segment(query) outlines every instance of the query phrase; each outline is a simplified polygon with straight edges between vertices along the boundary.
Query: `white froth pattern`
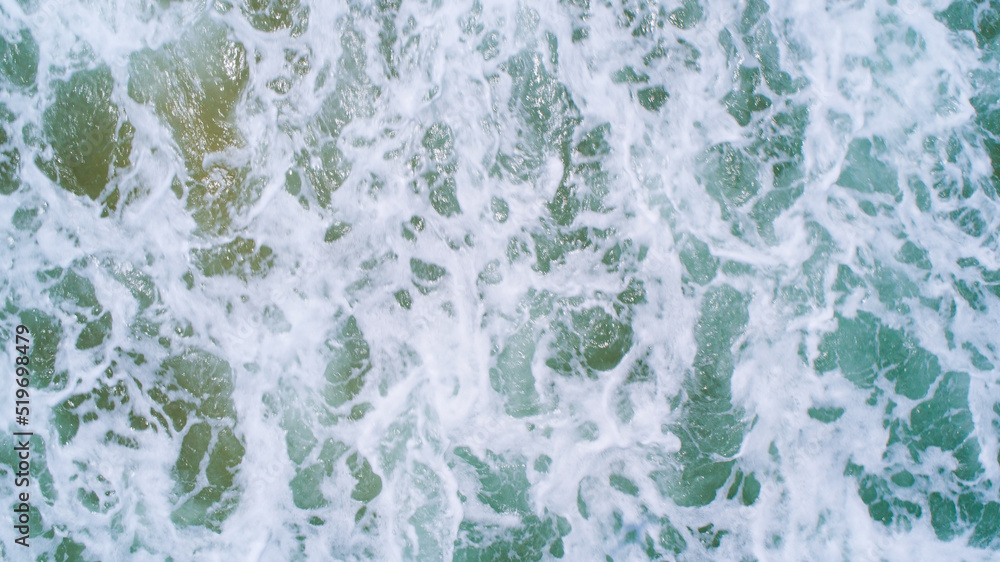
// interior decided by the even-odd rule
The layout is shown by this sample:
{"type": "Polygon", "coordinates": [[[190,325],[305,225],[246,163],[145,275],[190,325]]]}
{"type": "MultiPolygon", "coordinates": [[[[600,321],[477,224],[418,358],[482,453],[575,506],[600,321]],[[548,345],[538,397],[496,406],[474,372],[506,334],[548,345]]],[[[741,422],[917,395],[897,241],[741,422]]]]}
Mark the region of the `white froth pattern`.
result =
{"type": "MultiPolygon", "coordinates": [[[[997,95],[995,47],[979,45],[976,30],[950,29],[946,2],[634,2],[296,2],[153,2],[1,0],[0,31],[10,44],[24,28],[38,45],[37,77],[26,87],[4,74],[5,149],[19,151],[18,189],[1,196],[0,329],[5,336],[34,309],[60,325],[53,382],[33,391],[38,529],[30,554],[86,560],[482,559],[989,560],[999,547],[987,519],[996,503],[998,392],[998,194],[984,114],[974,99],[997,95]],[[110,104],[134,129],[127,164],[110,166],[106,189],[95,197],[71,192],[48,114],[72,75],[111,76],[110,104]],[[945,380],[968,381],[966,412],[975,426],[963,441],[978,461],[958,459],[960,447],[927,446],[908,432],[945,380]],[[922,394],[901,383],[888,359],[856,366],[847,355],[878,338],[897,338],[907,353],[929,352],[941,367],[922,394]],[[939,522],[964,494],[980,508],[978,519],[959,511],[949,536],[939,522]],[[107,311],[112,324],[93,346],[86,339],[107,311]],[[182,458],[202,446],[193,469],[182,458]]],[[[0,526],[3,557],[22,560],[11,525],[0,526]]],[[[3,478],[0,495],[13,502],[12,478],[3,478]]]]}

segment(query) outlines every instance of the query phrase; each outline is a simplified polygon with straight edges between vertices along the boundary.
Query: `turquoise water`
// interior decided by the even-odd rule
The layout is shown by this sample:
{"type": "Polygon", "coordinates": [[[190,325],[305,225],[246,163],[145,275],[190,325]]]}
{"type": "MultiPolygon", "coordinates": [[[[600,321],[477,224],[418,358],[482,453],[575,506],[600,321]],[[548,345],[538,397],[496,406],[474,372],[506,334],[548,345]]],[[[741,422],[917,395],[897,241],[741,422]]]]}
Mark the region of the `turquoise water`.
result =
{"type": "Polygon", "coordinates": [[[0,530],[0,556],[7,560],[988,560],[1000,557],[1000,342],[1000,4],[960,1],[763,2],[576,0],[543,3],[406,1],[308,3],[304,0],[86,2],[0,0],[0,332],[4,337],[0,497],[16,508],[18,492],[30,491],[30,547],[18,545],[13,516],[0,530]],[[31,417],[27,427],[14,422],[16,326],[31,330],[31,417]],[[16,486],[15,431],[31,430],[31,484],[16,486]]]}

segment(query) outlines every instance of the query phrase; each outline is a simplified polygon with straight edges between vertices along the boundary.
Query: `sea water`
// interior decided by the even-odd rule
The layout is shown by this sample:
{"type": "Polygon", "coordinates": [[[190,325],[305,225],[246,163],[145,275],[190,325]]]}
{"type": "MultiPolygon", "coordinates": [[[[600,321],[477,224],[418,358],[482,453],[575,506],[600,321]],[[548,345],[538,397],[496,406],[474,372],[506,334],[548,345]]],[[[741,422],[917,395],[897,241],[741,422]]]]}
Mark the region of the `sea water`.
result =
{"type": "Polygon", "coordinates": [[[7,560],[985,560],[1000,557],[1000,385],[1000,204],[1000,4],[959,0],[751,1],[681,0],[445,1],[169,0],[1,0],[0,10],[0,331],[4,341],[0,493],[7,514],[0,528],[0,556],[7,560]],[[15,424],[16,326],[30,329],[30,423],[15,424]],[[17,431],[31,431],[30,486],[15,486],[17,431]],[[19,492],[30,492],[30,547],[14,527],[19,492]]]}

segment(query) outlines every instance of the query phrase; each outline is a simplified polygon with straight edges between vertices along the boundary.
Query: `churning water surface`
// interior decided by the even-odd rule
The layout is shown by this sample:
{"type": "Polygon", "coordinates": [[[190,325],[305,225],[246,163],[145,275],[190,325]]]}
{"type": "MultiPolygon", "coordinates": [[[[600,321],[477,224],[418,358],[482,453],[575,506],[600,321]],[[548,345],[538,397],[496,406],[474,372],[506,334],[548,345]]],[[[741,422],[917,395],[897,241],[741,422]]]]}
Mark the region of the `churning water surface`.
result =
{"type": "Polygon", "coordinates": [[[0,555],[7,560],[989,560],[1000,556],[1000,380],[1000,3],[959,0],[833,0],[808,2],[685,0],[442,1],[170,0],[0,0],[0,331],[4,341],[0,494],[6,507],[30,491],[30,547],[20,545],[11,509],[0,526],[0,555]],[[30,328],[31,423],[15,424],[16,326],[30,328]],[[31,431],[31,485],[15,486],[17,431],[31,431]]]}

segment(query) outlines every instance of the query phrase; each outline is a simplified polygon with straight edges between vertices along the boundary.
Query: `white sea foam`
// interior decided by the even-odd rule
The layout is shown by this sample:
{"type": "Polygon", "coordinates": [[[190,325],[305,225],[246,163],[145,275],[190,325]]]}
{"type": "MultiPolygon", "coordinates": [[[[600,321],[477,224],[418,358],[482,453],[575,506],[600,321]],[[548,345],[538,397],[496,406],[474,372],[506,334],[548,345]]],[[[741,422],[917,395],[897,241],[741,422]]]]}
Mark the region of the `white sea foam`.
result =
{"type": "MultiPolygon", "coordinates": [[[[500,514],[483,499],[484,476],[455,450],[463,447],[516,488],[523,473],[530,512],[544,521],[568,520],[564,559],[641,559],[667,519],[687,544],[679,559],[841,560],[988,559],[994,551],[968,546],[972,523],[949,542],[936,537],[927,504],[929,493],[973,489],[984,503],[997,489],[996,370],[980,369],[965,344],[996,366],[997,302],[982,282],[983,311],[958,295],[955,282],[971,274],[957,260],[973,257],[987,270],[998,269],[996,196],[946,197],[930,187],[926,209],[910,178],[934,187],[938,174],[978,186],[993,173],[988,156],[976,134],[973,73],[984,70],[972,32],[952,32],[933,15],[947,5],[815,2],[771,7],[766,14],[783,71],[801,82],[796,91],[775,96],[759,81],[773,105],[741,127],[721,100],[739,84],[738,65],[759,66],[738,30],[745,5],[704,1],[700,23],[685,31],[630,3],[639,19],[627,26],[621,5],[403,2],[394,18],[393,77],[379,46],[385,15],[376,3],[309,5],[305,32],[255,30],[237,4],[0,1],[0,23],[8,39],[27,28],[40,46],[36,87],[6,89],[2,101],[15,117],[6,130],[21,155],[20,189],[3,198],[5,332],[19,321],[13,311],[37,308],[62,322],[55,371],[68,373],[65,386],[34,391],[32,429],[45,441],[45,464],[54,494],[32,487],[33,504],[55,537],[34,537],[33,554],[57,549],[64,536],[85,547],[82,559],[442,559],[461,551],[465,521],[488,529],[528,525],[519,507],[500,514]],[[205,228],[188,201],[195,178],[168,115],[129,96],[130,56],[175,43],[205,17],[245,47],[249,76],[232,116],[241,139],[200,163],[245,171],[244,200],[223,228],[205,228]],[[839,370],[818,371],[824,338],[857,314],[870,313],[937,357],[942,370],[970,373],[968,400],[983,472],[968,483],[957,482],[955,456],[931,446],[916,461],[888,445],[891,419],[906,419],[920,400],[856,385],[839,370]],[[235,419],[211,419],[209,453],[229,426],[245,448],[232,488],[235,509],[215,530],[171,523],[171,513],[210,481],[203,459],[194,489],[177,496],[177,465],[185,429],[134,430],[127,414],[163,410],[149,390],[165,377],[160,363],[189,349],[202,349],[230,365],[235,419]],[[689,397],[704,336],[696,334],[709,294],[726,284],[746,297],[748,321],[732,342],[731,405],[743,413],[737,464],[711,504],[685,507],[652,474],[680,466],[689,397]],[[60,79],[106,63],[115,83],[111,98],[135,128],[130,164],[110,180],[123,194],[117,210],[101,219],[102,204],[59,188],[34,163],[53,151],[26,138],[39,133],[60,79]],[[759,231],[750,209],[772,190],[772,161],[760,163],[758,192],[726,209],[710,191],[705,154],[721,142],[748,151],[770,117],[799,105],[809,108],[802,140],[803,193],[772,221],[773,235],[759,231]],[[579,356],[569,377],[548,362],[562,344],[557,324],[594,307],[630,319],[631,343],[620,364],[588,375],[579,356]],[[584,202],[570,225],[556,226],[549,207],[566,173],[552,129],[572,121],[571,152],[588,132],[608,122],[608,154],[572,160],[599,163],[609,192],[592,209],[584,202]],[[45,272],[58,266],[89,279],[114,328],[99,347],[77,350],[81,311],[55,296],[45,272]],[[922,514],[888,526],[872,518],[850,465],[879,476],[903,466],[921,480],[893,496],[922,506],[922,514]],[[325,403],[328,365],[348,347],[341,330],[352,316],[370,351],[370,370],[355,398],[336,406],[325,403]],[[880,156],[899,180],[887,193],[866,193],[836,184],[849,163],[851,139],[877,137],[886,145],[880,156]],[[75,437],[62,444],[53,414],[68,398],[122,380],[131,401],[81,421],[75,437]],[[214,276],[198,270],[198,251],[216,249],[239,236],[273,250],[270,267],[214,276]],[[554,118],[538,126],[511,66],[534,55],[554,82],[539,87],[554,118]],[[315,489],[326,501],[304,509],[292,488],[329,438],[346,446],[315,489]],[[322,166],[332,140],[351,170],[324,206],[311,189],[307,169],[322,166]],[[545,272],[536,242],[588,226],[589,244],[572,247],[545,272]],[[693,238],[707,245],[720,267],[708,284],[692,281],[683,253],[693,238]],[[437,165],[454,178],[460,214],[440,213],[425,175],[437,165]],[[364,503],[351,496],[358,483],[347,458],[356,453],[380,477],[381,493],[364,503]],[[508,350],[534,383],[503,396],[499,362],[508,350]],[[436,159],[421,143],[435,123],[447,126],[455,150],[436,159]],[[738,471],[762,484],[755,502],[725,499],[738,471]],[[156,286],[146,305],[121,282],[121,270],[142,273],[156,286]],[[932,267],[925,270],[895,259],[906,240],[924,248],[932,267]],[[985,234],[971,237],[948,213],[976,208],[985,234]],[[633,277],[643,282],[646,302],[629,308],[615,300],[633,277]],[[834,287],[841,264],[871,279],[846,294],[834,287]],[[316,443],[296,461],[285,437],[305,426],[316,443]],[[962,153],[950,163],[924,141],[954,136],[962,153]],[[663,86],[670,98],[654,112],[640,104],[643,88],[663,86]],[[892,286],[917,288],[897,300],[873,288],[885,271],[892,286]],[[15,228],[14,212],[39,208],[36,230],[15,228]],[[618,271],[601,262],[609,248],[628,239],[618,271]],[[811,407],[842,408],[842,416],[828,424],[809,416],[811,407]],[[611,79],[627,65],[649,76],[642,84],[611,79]],[[423,279],[411,259],[445,268],[440,279],[423,279]],[[523,180],[497,160],[522,153],[523,180]],[[732,61],[719,43],[728,29],[739,52],[732,61]],[[641,358],[652,376],[633,383],[631,369],[641,358]],[[647,36],[631,33],[647,12],[655,16],[647,36]],[[336,241],[323,241],[332,224],[351,225],[336,241]],[[91,489],[107,507],[92,510],[82,498],[91,489]],[[496,221],[493,198],[503,198],[509,216],[496,221]],[[108,440],[109,431],[135,440],[132,448],[108,440]],[[558,124],[561,94],[575,104],[558,124]],[[353,33],[364,41],[356,54],[343,38],[353,33]],[[362,71],[341,62],[357,55],[366,61],[362,71]],[[495,31],[495,55],[482,41],[495,31]]],[[[6,558],[20,557],[10,525],[0,531],[6,558]]],[[[581,199],[591,190],[579,170],[571,176],[581,199]]]]}

